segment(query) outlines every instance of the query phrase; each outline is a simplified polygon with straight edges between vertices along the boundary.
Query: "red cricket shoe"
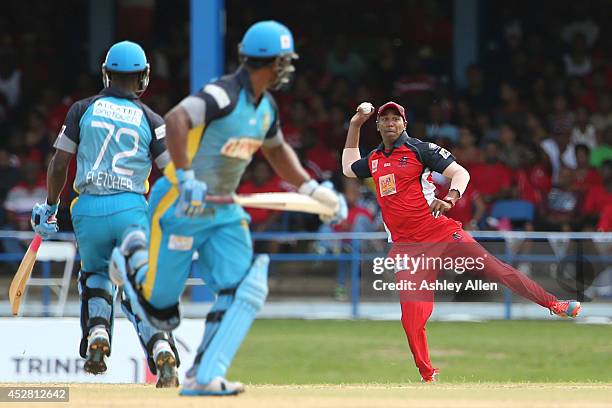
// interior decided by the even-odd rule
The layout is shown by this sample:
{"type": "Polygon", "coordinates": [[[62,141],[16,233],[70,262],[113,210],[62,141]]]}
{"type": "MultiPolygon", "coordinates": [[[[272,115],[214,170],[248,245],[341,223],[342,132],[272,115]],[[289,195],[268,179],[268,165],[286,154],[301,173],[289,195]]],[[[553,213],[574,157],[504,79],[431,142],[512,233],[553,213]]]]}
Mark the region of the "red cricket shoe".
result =
{"type": "Polygon", "coordinates": [[[427,377],[423,377],[421,378],[421,382],[425,383],[429,383],[438,382],[439,380],[438,376],[440,372],[440,370],[436,368],[435,367],[434,372],[431,376],[427,377]]]}
{"type": "Polygon", "coordinates": [[[549,308],[551,313],[565,318],[570,317],[574,318],[577,317],[581,309],[581,304],[577,301],[572,300],[570,301],[558,301],[553,303],[549,308]]]}

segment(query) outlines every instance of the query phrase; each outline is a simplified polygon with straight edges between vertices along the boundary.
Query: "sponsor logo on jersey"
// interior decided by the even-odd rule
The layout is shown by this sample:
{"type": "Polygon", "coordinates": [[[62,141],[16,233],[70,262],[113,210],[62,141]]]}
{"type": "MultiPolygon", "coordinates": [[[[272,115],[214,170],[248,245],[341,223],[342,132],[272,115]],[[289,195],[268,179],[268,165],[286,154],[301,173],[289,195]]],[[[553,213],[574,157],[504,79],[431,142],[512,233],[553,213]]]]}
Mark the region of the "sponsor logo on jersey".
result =
{"type": "Polygon", "coordinates": [[[379,178],[379,188],[381,197],[383,197],[397,193],[395,178],[393,173],[386,175],[379,178]]]}
{"type": "Polygon", "coordinates": [[[156,128],[154,132],[155,134],[156,139],[158,139],[159,140],[164,138],[166,134],[166,126],[165,124],[156,128]]]}
{"type": "Polygon", "coordinates": [[[448,159],[449,155],[450,157],[450,152],[447,150],[443,148],[440,148],[439,152],[438,152],[444,159],[448,159]]]}
{"type": "Polygon", "coordinates": [[[119,105],[103,99],[99,99],[94,103],[93,110],[93,116],[104,117],[112,120],[130,124],[137,126],[140,126],[142,119],[143,111],[135,107],[125,106],[119,105]]]}
{"type": "Polygon", "coordinates": [[[171,234],[169,238],[168,245],[168,249],[180,251],[188,251],[192,249],[193,245],[194,238],[189,236],[183,236],[171,234]]]}
{"type": "Polygon", "coordinates": [[[390,167],[391,165],[391,163],[387,162],[385,162],[383,167],[390,167]]]}
{"type": "Polygon", "coordinates": [[[372,173],[375,173],[377,171],[378,163],[378,159],[374,159],[373,161],[372,159],[372,166],[371,164],[372,169],[372,173]]]}
{"type": "Polygon", "coordinates": [[[245,160],[250,160],[252,156],[262,145],[262,141],[258,139],[248,138],[230,138],[224,145],[221,150],[222,155],[228,157],[240,159],[245,160]]]}

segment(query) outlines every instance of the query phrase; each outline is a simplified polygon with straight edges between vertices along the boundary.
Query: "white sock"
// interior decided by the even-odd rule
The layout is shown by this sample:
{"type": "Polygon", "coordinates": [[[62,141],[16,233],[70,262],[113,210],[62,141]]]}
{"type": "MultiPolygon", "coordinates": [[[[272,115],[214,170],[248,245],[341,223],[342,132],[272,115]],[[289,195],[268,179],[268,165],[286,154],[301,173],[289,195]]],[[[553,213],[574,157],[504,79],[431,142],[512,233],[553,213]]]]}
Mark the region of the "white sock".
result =
{"type": "Polygon", "coordinates": [[[107,334],[106,329],[107,328],[103,325],[97,325],[93,327],[92,327],[89,332],[89,336],[91,336],[95,333],[101,331],[107,334]]]}
{"type": "Polygon", "coordinates": [[[160,339],[155,342],[153,349],[153,353],[154,359],[158,354],[163,351],[167,351],[173,354],[174,355],[170,345],[167,340],[164,340],[160,339]]]}

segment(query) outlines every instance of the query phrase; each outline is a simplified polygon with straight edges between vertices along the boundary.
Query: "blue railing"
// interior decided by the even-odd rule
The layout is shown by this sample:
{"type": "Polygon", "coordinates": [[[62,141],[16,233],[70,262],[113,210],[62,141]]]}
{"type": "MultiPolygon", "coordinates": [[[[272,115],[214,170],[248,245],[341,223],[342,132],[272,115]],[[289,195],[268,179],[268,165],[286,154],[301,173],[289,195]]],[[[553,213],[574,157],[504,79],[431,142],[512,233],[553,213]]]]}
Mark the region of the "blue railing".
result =
{"type": "MultiPolygon", "coordinates": [[[[505,254],[496,256],[503,261],[510,264],[518,262],[558,262],[562,260],[566,262],[575,262],[580,270],[582,261],[612,263],[612,233],[603,233],[581,232],[571,233],[510,231],[506,232],[486,231],[475,231],[469,233],[479,241],[497,241],[505,243],[505,254]],[[537,241],[560,240],[568,240],[580,243],[586,240],[610,245],[610,252],[603,255],[586,255],[582,253],[582,245],[578,245],[575,255],[561,257],[551,254],[514,254],[511,250],[508,239],[527,239],[537,241]]],[[[361,233],[322,233],[300,232],[257,232],[252,234],[253,241],[269,241],[284,242],[326,240],[341,240],[349,244],[350,252],[334,254],[298,253],[282,253],[270,254],[271,261],[325,261],[348,262],[350,267],[351,284],[350,289],[351,313],[353,318],[359,318],[359,309],[361,290],[361,261],[370,261],[382,254],[361,253],[361,242],[365,240],[387,240],[387,234],[383,232],[361,233]]],[[[0,231],[0,238],[32,239],[34,235],[30,232],[0,231]]],[[[512,316],[512,292],[506,288],[504,292],[505,318],[509,320],[512,316]]],[[[19,262],[22,258],[24,253],[0,253],[0,262],[19,262]]],[[[57,233],[55,239],[67,241],[74,241],[74,235],[70,233],[57,233]]],[[[48,302],[49,298],[48,293],[43,295],[43,301],[48,302]]],[[[42,268],[45,274],[49,274],[49,267],[42,268]]]]}

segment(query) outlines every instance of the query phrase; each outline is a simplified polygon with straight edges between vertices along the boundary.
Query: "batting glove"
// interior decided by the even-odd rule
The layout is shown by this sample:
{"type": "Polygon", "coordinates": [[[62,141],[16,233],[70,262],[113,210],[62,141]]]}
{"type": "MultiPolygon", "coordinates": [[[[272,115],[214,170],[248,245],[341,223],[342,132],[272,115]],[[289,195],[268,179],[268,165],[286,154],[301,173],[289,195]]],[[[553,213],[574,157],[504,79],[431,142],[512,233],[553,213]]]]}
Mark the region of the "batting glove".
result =
{"type": "Polygon", "coordinates": [[[175,215],[178,217],[196,217],[203,214],[205,207],[205,199],[207,191],[207,185],[205,182],[197,180],[193,170],[176,169],[176,174],[179,192],[179,199],[175,209],[175,215]]]}
{"type": "Polygon", "coordinates": [[[334,212],[331,216],[323,215],[320,216],[321,221],[327,224],[336,224],[346,220],[348,213],[348,209],[346,201],[343,195],[335,190],[333,185],[330,181],[326,181],[320,184],[316,181],[311,179],[300,186],[297,192],[310,196],[324,205],[332,209],[334,212]]]}
{"type": "Polygon", "coordinates": [[[58,232],[59,228],[55,217],[57,213],[59,202],[53,205],[48,205],[45,199],[45,204],[40,204],[36,203],[32,210],[31,225],[34,231],[44,239],[48,239],[52,235],[58,232]]]}

